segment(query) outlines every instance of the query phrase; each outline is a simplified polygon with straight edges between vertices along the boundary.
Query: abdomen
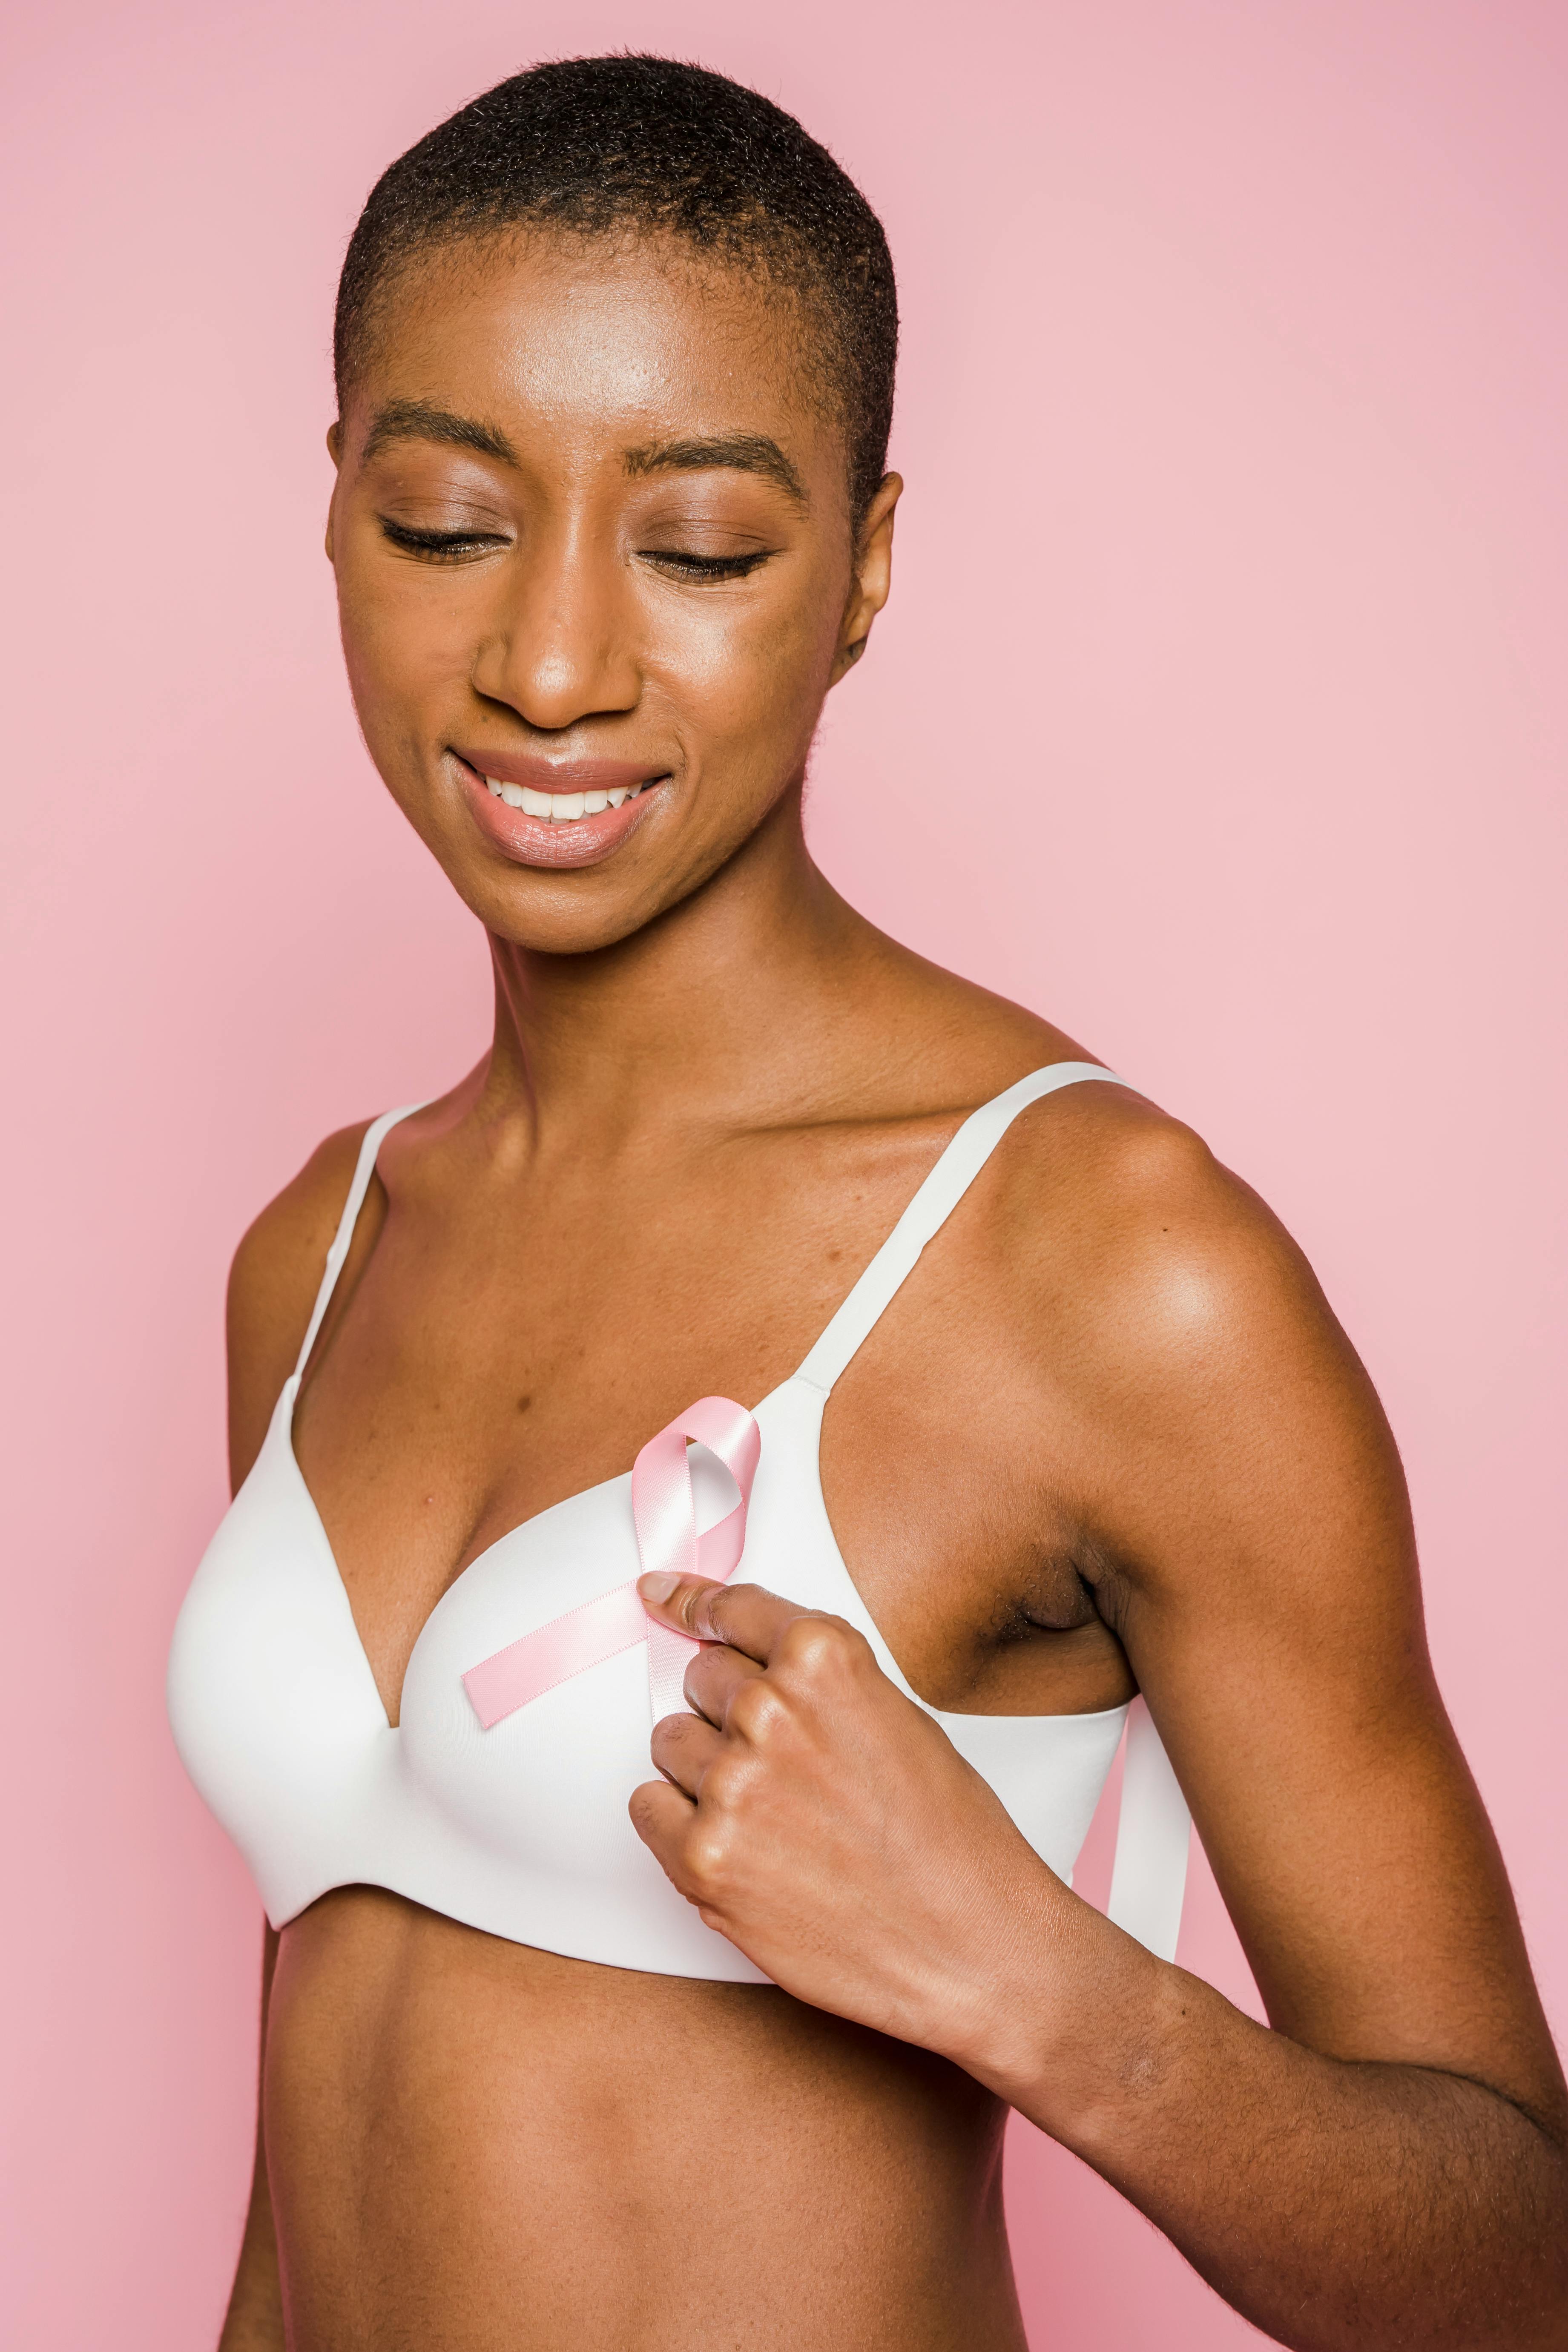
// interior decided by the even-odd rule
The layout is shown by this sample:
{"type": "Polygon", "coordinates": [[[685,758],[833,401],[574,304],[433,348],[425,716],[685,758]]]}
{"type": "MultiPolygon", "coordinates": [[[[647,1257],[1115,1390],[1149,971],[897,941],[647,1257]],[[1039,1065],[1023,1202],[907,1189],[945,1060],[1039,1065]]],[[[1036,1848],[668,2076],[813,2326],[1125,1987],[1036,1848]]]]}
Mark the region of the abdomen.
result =
{"type": "Polygon", "coordinates": [[[578,1962],[483,1935],[379,1891],[357,1886],[327,1895],[284,1930],[269,2009],[264,2087],[266,2139],[292,2352],[688,2352],[693,2345],[789,2352],[1022,2352],[1024,2341],[1006,2252],[1001,2195],[1002,2106],[957,2067],[797,2003],[775,1989],[652,1976],[578,1962]]]}

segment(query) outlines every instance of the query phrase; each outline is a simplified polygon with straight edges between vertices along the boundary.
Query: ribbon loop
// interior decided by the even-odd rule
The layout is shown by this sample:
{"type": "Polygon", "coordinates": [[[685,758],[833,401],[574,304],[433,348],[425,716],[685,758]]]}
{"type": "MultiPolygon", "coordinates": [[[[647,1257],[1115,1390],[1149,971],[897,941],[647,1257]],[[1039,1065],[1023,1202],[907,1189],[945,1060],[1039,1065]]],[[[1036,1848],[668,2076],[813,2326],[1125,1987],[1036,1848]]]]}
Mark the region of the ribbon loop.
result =
{"type": "MultiPolygon", "coordinates": [[[[760,1454],[761,1433],[752,1415],[725,1398],[702,1398],[640,1450],[632,1473],[633,1511],[642,1571],[703,1576],[726,1582],[742,1559],[751,1490],[760,1454]],[[699,1538],[687,1440],[701,1443],[722,1463],[735,1482],[740,1500],[729,1515],[699,1538]]],[[[701,1644],[649,1619],[647,1627],[650,1706],[654,1721],[688,1709],[683,1688],[685,1670],[701,1644]]]]}
{"type": "MultiPolygon", "coordinates": [[[[639,1451],[631,1474],[631,1502],[641,1574],[658,1571],[727,1581],[742,1558],[749,1503],[761,1448],[761,1433],[753,1415],[729,1399],[707,1396],[687,1409],[639,1451]],[[738,1488],[739,1503],[719,1524],[698,1536],[688,1441],[701,1444],[723,1464],[738,1488]]],[[[648,1619],[634,1580],[607,1591],[507,1646],[464,1674],[462,1681],[482,1727],[487,1730],[538,1696],[612,1655],[647,1642],[650,1702],[654,1719],[687,1709],[682,1685],[687,1664],[700,1644],[648,1619]]]]}

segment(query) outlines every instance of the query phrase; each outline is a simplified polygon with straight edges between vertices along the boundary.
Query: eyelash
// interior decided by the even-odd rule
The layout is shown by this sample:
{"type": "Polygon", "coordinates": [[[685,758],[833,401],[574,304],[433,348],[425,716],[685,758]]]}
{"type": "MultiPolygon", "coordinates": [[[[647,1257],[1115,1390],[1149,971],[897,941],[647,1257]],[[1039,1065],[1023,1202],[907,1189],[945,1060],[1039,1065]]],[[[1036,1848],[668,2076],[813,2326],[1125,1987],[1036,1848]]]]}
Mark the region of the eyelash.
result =
{"type": "MultiPolygon", "coordinates": [[[[436,562],[459,561],[509,543],[502,535],[435,531],[405,525],[384,517],[378,519],[384,537],[399,551],[436,562]]],[[[645,560],[667,568],[676,576],[693,581],[745,578],[767,560],[771,550],[734,556],[707,557],[674,551],[644,550],[645,560]]]]}
{"type": "Polygon", "coordinates": [[[749,554],[721,557],[705,557],[671,551],[644,551],[647,560],[669,568],[676,576],[693,580],[744,578],[768,560],[768,550],[749,554]]]}
{"type": "Polygon", "coordinates": [[[501,535],[434,531],[406,526],[384,517],[378,518],[384,537],[398,550],[435,562],[460,560],[468,555],[509,543],[501,535]]]}

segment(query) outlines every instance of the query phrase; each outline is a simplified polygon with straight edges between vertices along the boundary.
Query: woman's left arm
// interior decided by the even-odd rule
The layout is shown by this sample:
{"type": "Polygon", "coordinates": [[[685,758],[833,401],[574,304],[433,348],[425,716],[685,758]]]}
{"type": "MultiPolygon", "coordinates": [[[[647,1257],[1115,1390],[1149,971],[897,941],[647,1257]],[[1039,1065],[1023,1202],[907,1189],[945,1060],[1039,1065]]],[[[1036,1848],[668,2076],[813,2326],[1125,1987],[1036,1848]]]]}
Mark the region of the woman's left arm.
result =
{"type": "MultiPolygon", "coordinates": [[[[887,1681],[858,1632],[760,1591],[685,1581],[652,1607],[705,1642],[686,1685],[700,1716],[668,1718],[654,1734],[658,1780],[636,1792],[633,1819],[679,1889],[776,1981],[801,1999],[949,2056],[1093,2166],[1153,2221],[1232,2306],[1297,2352],[1546,2352],[1568,2346],[1568,2105],[1494,1839],[1438,1698],[1426,1653],[1404,1481],[1376,1399],[1300,1260],[1264,1213],[1221,1193],[1200,1214],[1160,1220],[1085,1309],[1080,1420],[1116,1472],[1094,1538],[1100,1609],[1121,1636],[1174,1763],[1272,2021],[1263,2029],[1189,1973],[1152,1958],[1047,1870],[935,1724],[887,1681]]],[[[1488,1638],[1510,1637],[1494,1608],[1488,1638]]]]}

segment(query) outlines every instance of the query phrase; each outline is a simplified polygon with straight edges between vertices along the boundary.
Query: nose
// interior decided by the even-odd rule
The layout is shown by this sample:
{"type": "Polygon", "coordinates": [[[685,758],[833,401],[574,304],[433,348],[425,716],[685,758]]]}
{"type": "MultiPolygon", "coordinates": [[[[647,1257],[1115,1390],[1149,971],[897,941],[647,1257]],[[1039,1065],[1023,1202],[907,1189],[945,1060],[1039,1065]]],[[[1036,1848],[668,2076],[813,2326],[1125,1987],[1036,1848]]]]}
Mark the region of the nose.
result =
{"type": "Polygon", "coordinates": [[[595,544],[591,533],[564,524],[533,533],[510,562],[500,604],[491,615],[475,656],[470,681],[479,695],[510,707],[531,729],[556,733],[591,717],[626,713],[636,707],[643,688],[620,558],[613,547],[595,544]]]}

